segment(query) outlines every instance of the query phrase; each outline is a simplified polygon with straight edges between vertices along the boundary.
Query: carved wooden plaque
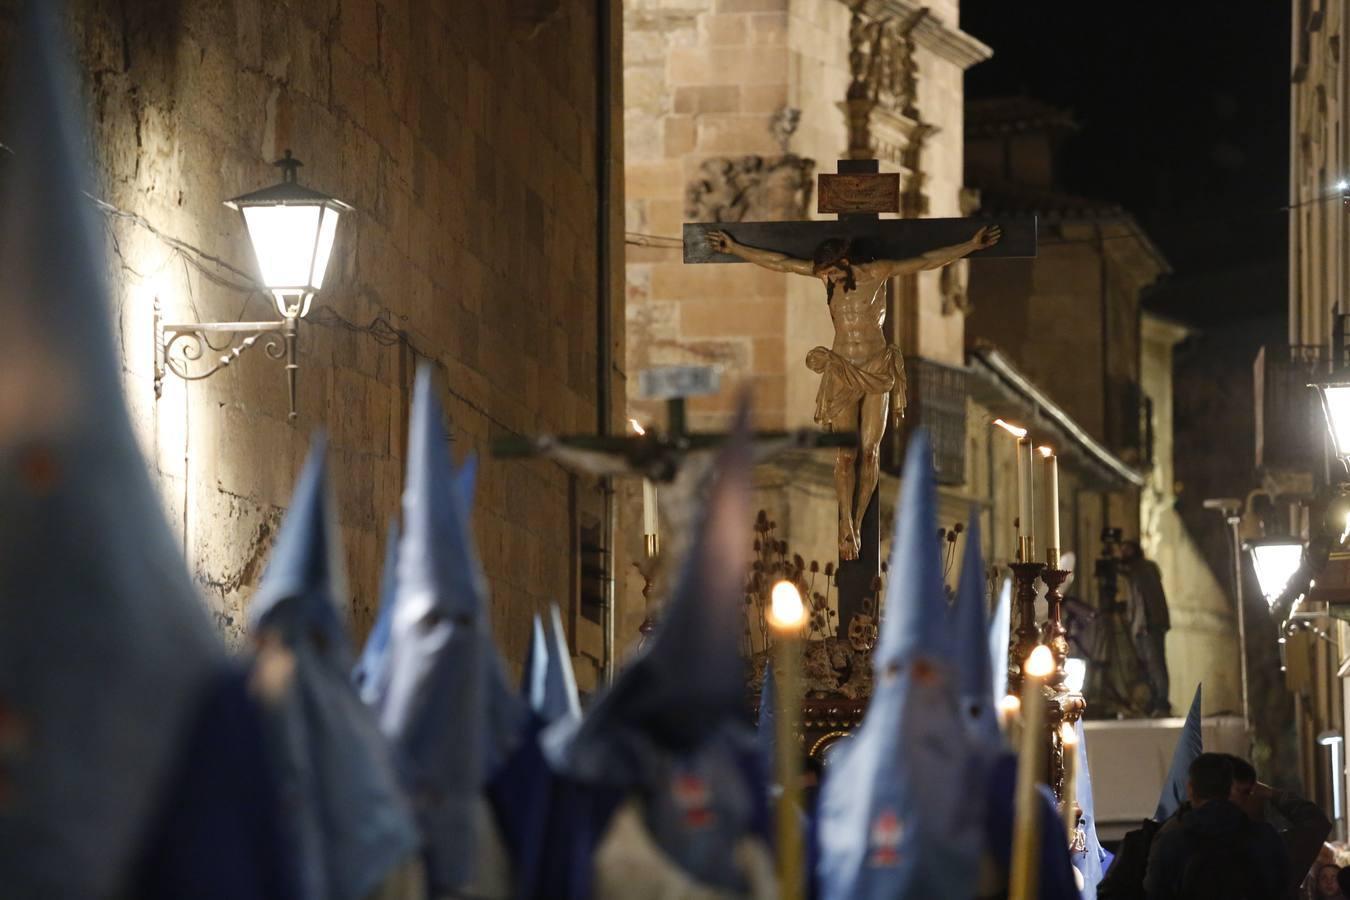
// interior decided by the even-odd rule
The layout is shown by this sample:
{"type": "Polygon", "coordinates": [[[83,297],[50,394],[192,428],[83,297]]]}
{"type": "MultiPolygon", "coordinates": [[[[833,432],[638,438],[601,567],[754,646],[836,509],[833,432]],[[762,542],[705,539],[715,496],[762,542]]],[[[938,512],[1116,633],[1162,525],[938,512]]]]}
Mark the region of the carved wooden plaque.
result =
{"type": "Polygon", "coordinates": [[[822,173],[819,177],[818,212],[823,214],[890,213],[899,212],[899,192],[900,182],[898,173],[875,174],[834,174],[822,173]]]}

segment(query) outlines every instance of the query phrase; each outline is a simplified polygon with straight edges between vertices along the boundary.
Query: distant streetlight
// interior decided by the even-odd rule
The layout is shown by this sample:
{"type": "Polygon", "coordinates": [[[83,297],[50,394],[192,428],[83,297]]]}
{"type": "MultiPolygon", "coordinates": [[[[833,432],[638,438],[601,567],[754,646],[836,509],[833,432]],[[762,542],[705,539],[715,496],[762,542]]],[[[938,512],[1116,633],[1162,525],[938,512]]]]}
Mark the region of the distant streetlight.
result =
{"type": "Polygon", "coordinates": [[[1328,748],[1330,752],[1331,780],[1333,795],[1333,819],[1335,823],[1336,835],[1339,840],[1345,840],[1344,803],[1343,799],[1345,772],[1343,763],[1344,737],[1340,731],[1323,731],[1317,738],[1318,744],[1328,748]]]}
{"type": "Polygon", "coordinates": [[[1271,608],[1285,591],[1291,579],[1302,563],[1304,545],[1300,540],[1290,537],[1259,538],[1246,542],[1245,548],[1249,551],[1260,588],[1271,608]]]}

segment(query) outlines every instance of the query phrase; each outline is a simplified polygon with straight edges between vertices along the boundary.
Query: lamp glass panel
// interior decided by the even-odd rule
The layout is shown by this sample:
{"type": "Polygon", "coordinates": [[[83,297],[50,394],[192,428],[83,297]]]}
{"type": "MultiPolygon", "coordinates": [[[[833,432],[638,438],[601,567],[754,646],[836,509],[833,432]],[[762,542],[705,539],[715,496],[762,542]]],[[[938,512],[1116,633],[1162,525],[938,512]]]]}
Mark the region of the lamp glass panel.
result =
{"type": "Polygon", "coordinates": [[[1328,428],[1332,437],[1337,456],[1344,457],[1350,456],[1350,385],[1328,385],[1323,387],[1324,407],[1328,428]]]}
{"type": "Polygon", "coordinates": [[[1302,543],[1297,542],[1257,545],[1251,548],[1253,563],[1261,591],[1270,604],[1281,595],[1301,563],[1303,551],[1302,543]]]}
{"type": "Polygon", "coordinates": [[[319,232],[321,207],[317,205],[295,205],[281,206],[246,206],[242,210],[264,284],[273,290],[302,288],[310,285],[311,267],[315,258],[315,242],[319,232]]]}
{"type": "Polygon", "coordinates": [[[340,214],[338,210],[331,207],[324,208],[315,251],[314,265],[311,282],[316,290],[322,288],[326,272],[334,242],[340,214]]]}
{"type": "Polygon", "coordinates": [[[1071,693],[1081,693],[1085,683],[1087,668],[1086,660],[1079,658],[1067,658],[1064,665],[1065,673],[1065,686],[1071,693]]]}

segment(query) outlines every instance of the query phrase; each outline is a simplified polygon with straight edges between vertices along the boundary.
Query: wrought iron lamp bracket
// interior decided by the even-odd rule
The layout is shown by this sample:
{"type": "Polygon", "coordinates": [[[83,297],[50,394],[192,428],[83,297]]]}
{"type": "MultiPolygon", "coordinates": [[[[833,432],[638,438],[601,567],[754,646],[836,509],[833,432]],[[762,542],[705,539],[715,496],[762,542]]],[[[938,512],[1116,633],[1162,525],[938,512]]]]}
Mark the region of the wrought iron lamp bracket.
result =
{"type": "Polygon", "coordinates": [[[161,398],[164,376],[169,372],[186,381],[204,380],[230,366],[247,351],[260,344],[265,355],[272,360],[284,361],[289,403],[288,421],[297,419],[296,382],[298,367],[298,316],[291,316],[275,321],[166,324],[162,318],[159,298],[154,299],[155,354],[154,387],[156,399],[161,398]],[[222,344],[212,343],[212,336],[224,336],[227,340],[222,344]]]}

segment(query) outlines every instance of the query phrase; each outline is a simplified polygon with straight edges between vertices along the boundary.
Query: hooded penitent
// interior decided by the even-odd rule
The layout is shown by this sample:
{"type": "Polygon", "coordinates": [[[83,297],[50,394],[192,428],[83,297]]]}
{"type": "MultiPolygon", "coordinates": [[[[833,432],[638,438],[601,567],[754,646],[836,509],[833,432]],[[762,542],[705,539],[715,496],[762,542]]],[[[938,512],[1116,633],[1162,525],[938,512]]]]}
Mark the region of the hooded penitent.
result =
{"type": "Polygon", "coordinates": [[[993,662],[990,651],[990,634],[986,611],[987,582],[980,546],[979,516],[972,510],[966,532],[966,543],[955,609],[955,633],[961,713],[972,742],[992,753],[1000,749],[1003,743],[998,724],[993,689],[993,662]]]}
{"type": "Polygon", "coordinates": [[[51,2],[29,2],[11,48],[2,136],[13,152],[0,158],[0,512],[0,879],[0,893],[16,897],[104,897],[124,888],[127,872],[208,686],[222,670],[223,656],[161,509],[127,416],[93,205],[83,191],[89,175],[82,149],[86,142],[75,112],[80,100],[51,2]]]}
{"type": "Polygon", "coordinates": [[[430,885],[440,893],[476,887],[486,890],[484,879],[495,878],[493,863],[481,863],[496,836],[482,791],[521,734],[526,710],[517,693],[510,688],[490,633],[486,584],[473,543],[468,518],[471,493],[453,467],[429,368],[420,369],[415,384],[395,595],[389,636],[387,685],[379,710],[380,728],[394,744],[403,784],[411,799],[423,834],[430,885]]]}
{"type": "Polygon", "coordinates": [[[768,859],[762,837],[767,824],[762,773],[753,734],[744,718],[744,665],[738,649],[748,551],[743,532],[750,520],[748,464],[748,409],[743,402],[733,436],[714,467],[715,479],[659,630],[580,723],[558,723],[544,733],[544,743],[553,766],[566,780],[581,786],[558,810],[558,816],[574,815],[571,807],[602,810],[603,820],[584,815],[594,839],[573,849],[594,861],[595,893],[602,897],[626,885],[631,895],[654,896],[684,878],[701,888],[744,893],[757,881],[754,858],[768,859]],[[615,794],[624,804],[612,819],[613,805],[602,798],[615,794]]]}
{"type": "Polygon", "coordinates": [[[350,681],[351,653],[338,603],[346,600],[346,582],[337,517],[327,474],[326,443],[318,438],[301,475],[263,579],[249,610],[250,626],[265,661],[269,654],[286,654],[293,662],[292,677],[271,700],[271,724],[287,799],[286,808],[301,861],[302,882],[307,897],[357,900],[371,894],[398,866],[418,851],[418,837],[410,810],[402,794],[387,745],[368,706],[363,703],[350,681]]]}
{"type": "Polygon", "coordinates": [[[836,752],[826,771],[819,808],[817,889],[824,900],[871,898],[967,898],[973,895],[980,856],[979,818],[969,814],[969,799],[978,784],[970,743],[958,711],[958,672],[954,669],[949,618],[936,533],[936,493],[932,452],[926,431],[918,429],[910,439],[903,476],[880,641],[874,653],[875,682],[866,716],[855,737],[836,752]]]}

